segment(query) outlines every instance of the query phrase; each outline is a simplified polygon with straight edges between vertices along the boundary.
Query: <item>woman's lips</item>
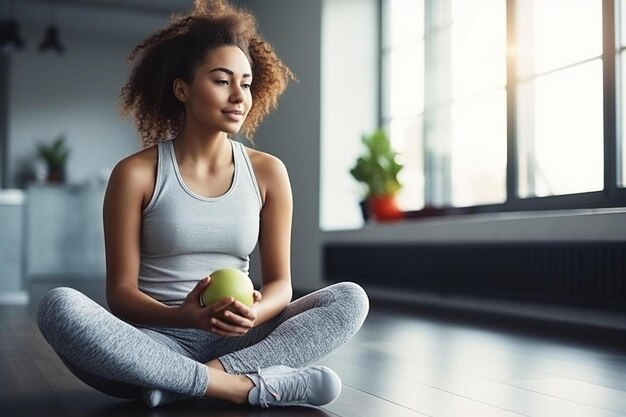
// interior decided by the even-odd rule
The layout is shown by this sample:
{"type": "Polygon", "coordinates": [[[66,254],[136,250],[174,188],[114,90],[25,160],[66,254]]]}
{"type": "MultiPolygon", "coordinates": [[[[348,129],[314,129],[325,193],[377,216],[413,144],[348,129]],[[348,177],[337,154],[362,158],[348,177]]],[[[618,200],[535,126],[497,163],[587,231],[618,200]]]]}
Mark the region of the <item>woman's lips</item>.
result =
{"type": "Polygon", "coordinates": [[[223,111],[223,113],[227,119],[234,121],[238,121],[242,120],[243,116],[243,113],[239,111],[223,111]]]}

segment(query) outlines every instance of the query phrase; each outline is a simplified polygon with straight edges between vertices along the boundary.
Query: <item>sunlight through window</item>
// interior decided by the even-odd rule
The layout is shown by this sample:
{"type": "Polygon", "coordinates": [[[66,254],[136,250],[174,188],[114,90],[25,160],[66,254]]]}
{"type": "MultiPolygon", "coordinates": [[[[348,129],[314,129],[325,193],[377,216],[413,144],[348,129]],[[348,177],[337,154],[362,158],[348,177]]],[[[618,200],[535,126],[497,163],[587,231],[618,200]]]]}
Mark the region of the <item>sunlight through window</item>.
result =
{"type": "Polygon", "coordinates": [[[621,67],[621,76],[620,80],[621,88],[621,123],[619,124],[621,127],[621,179],[621,186],[626,188],[626,0],[620,0],[617,5],[620,10],[620,16],[619,29],[621,33],[621,41],[620,46],[621,52],[618,57],[618,61],[621,67]]]}
{"type": "Polygon", "coordinates": [[[506,201],[506,94],[503,89],[492,93],[453,103],[452,109],[452,155],[451,160],[452,202],[454,206],[469,206],[488,203],[500,203],[506,201]]]}
{"type": "Polygon", "coordinates": [[[602,0],[570,0],[534,1],[518,2],[519,21],[518,42],[518,127],[519,196],[523,197],[544,196],[603,190],[603,117],[602,72],[602,0]]]}
{"type": "Polygon", "coordinates": [[[451,9],[452,19],[451,37],[452,41],[451,58],[452,93],[450,164],[451,192],[451,203],[455,206],[471,206],[480,204],[501,203],[506,200],[506,17],[505,1],[497,0],[453,0],[451,9]]]}
{"type": "Polygon", "coordinates": [[[404,210],[416,210],[424,206],[423,147],[422,132],[424,105],[424,2],[413,0],[386,0],[383,4],[383,19],[388,30],[383,35],[382,70],[383,95],[382,100],[382,119],[383,127],[389,134],[393,146],[400,154],[400,158],[404,167],[399,176],[403,187],[398,196],[398,204],[404,210]]]}

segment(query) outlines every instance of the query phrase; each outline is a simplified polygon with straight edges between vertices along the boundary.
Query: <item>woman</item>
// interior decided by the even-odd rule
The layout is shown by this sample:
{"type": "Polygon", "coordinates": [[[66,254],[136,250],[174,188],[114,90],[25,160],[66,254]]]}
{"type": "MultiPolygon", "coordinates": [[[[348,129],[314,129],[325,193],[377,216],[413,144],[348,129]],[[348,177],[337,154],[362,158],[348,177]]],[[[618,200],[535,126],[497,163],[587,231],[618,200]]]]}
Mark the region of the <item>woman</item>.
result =
{"type": "Polygon", "coordinates": [[[222,1],[197,1],[190,16],[174,16],[169,25],[146,39],[131,52],[130,61],[135,61],[129,81],[122,91],[122,111],[133,116],[145,148],[119,162],[113,170],[107,188],[103,209],[107,275],[106,292],[110,312],[71,288],[55,288],[39,303],[38,322],[43,335],[72,372],[95,389],[124,398],[142,398],[152,407],[184,398],[210,397],[265,407],[303,404],[324,405],[336,399],[342,387],[338,375],[327,367],[312,365],[345,344],[360,329],[369,309],[368,296],[358,284],[346,282],[330,285],[291,302],[290,249],[292,210],[292,195],[286,167],[277,157],[244,146],[229,137],[242,130],[250,139],[264,116],[273,110],[293,74],[278,58],[269,44],[257,33],[254,16],[222,1]],[[200,293],[211,283],[208,274],[226,266],[248,273],[249,255],[258,242],[262,268],[262,286],[250,308],[228,297],[206,307],[199,305],[200,293]],[[224,311],[227,306],[235,309],[233,314],[224,311]]]}

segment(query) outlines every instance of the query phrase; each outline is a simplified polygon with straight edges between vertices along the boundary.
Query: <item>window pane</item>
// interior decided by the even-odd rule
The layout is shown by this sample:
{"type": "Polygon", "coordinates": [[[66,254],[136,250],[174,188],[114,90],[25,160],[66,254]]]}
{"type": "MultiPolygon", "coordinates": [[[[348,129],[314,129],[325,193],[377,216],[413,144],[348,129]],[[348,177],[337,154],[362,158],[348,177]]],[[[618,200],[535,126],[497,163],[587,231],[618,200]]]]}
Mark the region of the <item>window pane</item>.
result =
{"type": "Polygon", "coordinates": [[[621,98],[621,120],[618,122],[621,127],[621,149],[622,153],[621,168],[621,185],[622,187],[626,186],[626,50],[620,54],[621,66],[621,78],[620,82],[622,91],[621,98]]]}
{"type": "Polygon", "coordinates": [[[425,113],[424,145],[425,151],[425,171],[426,175],[425,192],[425,197],[426,205],[437,207],[447,206],[451,205],[451,194],[450,165],[452,126],[451,105],[446,106],[441,106],[435,111],[425,113]]]}
{"type": "Polygon", "coordinates": [[[452,5],[452,97],[456,99],[489,90],[497,89],[506,85],[506,2],[502,0],[453,0],[452,5]]]}
{"type": "Polygon", "coordinates": [[[385,0],[383,8],[384,15],[383,18],[384,24],[387,30],[383,31],[383,47],[391,47],[409,42],[413,42],[423,37],[424,31],[424,0],[385,0]]]}
{"type": "Polygon", "coordinates": [[[522,78],[598,56],[602,54],[602,0],[525,0],[517,2],[518,20],[518,44],[517,48],[518,66],[518,76],[522,78]]]}
{"type": "Polygon", "coordinates": [[[452,183],[452,205],[457,206],[470,206],[482,204],[501,203],[506,200],[506,161],[507,155],[506,100],[506,94],[505,89],[467,100],[460,101],[453,104],[452,111],[451,177],[452,183]]]}
{"type": "Polygon", "coordinates": [[[424,55],[423,42],[419,41],[393,48],[390,53],[385,56],[383,68],[383,82],[386,87],[384,95],[383,108],[383,118],[390,118],[415,116],[423,112],[424,104],[424,55]]]}
{"type": "Polygon", "coordinates": [[[621,44],[622,46],[626,46],[626,1],[624,0],[620,0],[618,5],[621,11],[621,44]]]}
{"type": "Polygon", "coordinates": [[[398,202],[402,210],[416,210],[421,209],[424,205],[424,181],[422,128],[423,124],[422,117],[413,117],[404,119],[393,119],[390,124],[389,131],[391,142],[394,149],[400,153],[399,160],[403,165],[403,169],[400,172],[399,179],[403,186],[398,196],[398,202]]]}
{"type": "MultiPolygon", "coordinates": [[[[618,127],[620,127],[620,135],[621,161],[619,165],[621,170],[620,181],[619,186],[626,187],[626,49],[618,55],[619,68],[621,68],[621,76],[618,85],[621,85],[621,98],[618,109],[621,106],[621,119],[618,120],[618,127]]],[[[619,25],[621,33],[621,47],[626,47],[626,0],[619,0],[616,5],[619,9],[621,17],[619,25]]]]}
{"type": "Polygon", "coordinates": [[[520,84],[519,93],[518,135],[519,173],[519,193],[520,197],[556,195],[603,190],[603,140],[602,61],[598,59],[593,61],[560,71],[541,76],[532,81],[520,84]]]}

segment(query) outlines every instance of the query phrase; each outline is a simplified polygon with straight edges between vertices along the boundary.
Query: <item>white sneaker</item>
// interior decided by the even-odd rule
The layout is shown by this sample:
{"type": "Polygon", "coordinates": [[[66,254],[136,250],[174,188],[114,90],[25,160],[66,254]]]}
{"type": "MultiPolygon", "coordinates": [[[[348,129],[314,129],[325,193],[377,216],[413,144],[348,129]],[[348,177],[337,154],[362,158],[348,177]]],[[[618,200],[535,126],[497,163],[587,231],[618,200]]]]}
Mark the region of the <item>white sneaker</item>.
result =
{"type": "Polygon", "coordinates": [[[300,369],[291,368],[283,365],[279,365],[257,370],[257,373],[245,374],[252,380],[255,385],[248,394],[248,401],[253,405],[258,405],[262,407],[299,405],[306,404],[318,406],[327,404],[335,400],[340,394],[342,385],[339,376],[330,368],[323,366],[312,366],[300,369]]]}

